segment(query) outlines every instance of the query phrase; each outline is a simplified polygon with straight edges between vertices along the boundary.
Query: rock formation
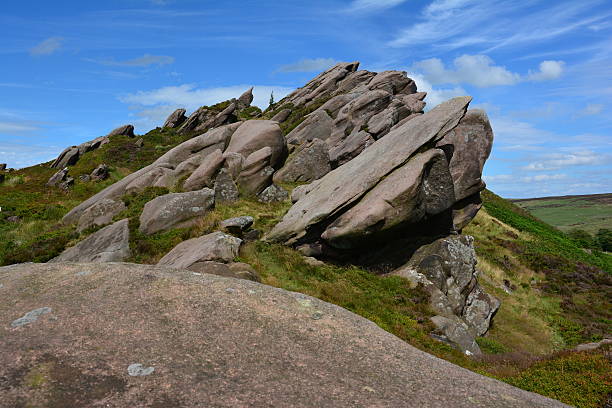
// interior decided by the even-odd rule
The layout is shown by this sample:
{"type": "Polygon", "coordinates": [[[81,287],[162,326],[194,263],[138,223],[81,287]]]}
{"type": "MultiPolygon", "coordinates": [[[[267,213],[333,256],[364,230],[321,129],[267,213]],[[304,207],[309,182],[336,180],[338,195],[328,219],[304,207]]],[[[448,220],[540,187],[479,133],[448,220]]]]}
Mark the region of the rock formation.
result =
{"type": "Polygon", "coordinates": [[[241,406],[344,407],[354,406],[385,407],[419,406],[423,408],[446,407],[552,408],[566,405],[467,370],[418,350],[369,321],[341,308],[308,296],[252,282],[157,266],[125,264],[26,264],[0,268],[0,295],[3,301],[0,311],[0,380],[0,407],[26,406],[193,407],[241,406]]]}
{"type": "Polygon", "coordinates": [[[60,255],[48,262],[54,263],[63,262],[117,262],[125,260],[130,256],[128,219],[124,219],[99,230],[74,246],[67,249],[60,255]]]}
{"type": "Polygon", "coordinates": [[[107,136],[109,137],[121,135],[123,136],[134,137],[134,126],[130,124],[128,124],[119,127],[111,131],[107,136]]]}
{"type": "Polygon", "coordinates": [[[183,124],[187,118],[185,117],[186,110],[181,108],[174,111],[166,120],[163,126],[163,127],[168,128],[176,128],[183,124]]]}
{"type": "Polygon", "coordinates": [[[109,142],[109,136],[103,136],[76,146],[72,146],[65,149],[53,162],[50,167],[55,168],[60,168],[60,169],[76,164],[80,158],[87,152],[95,150],[109,142]]]}

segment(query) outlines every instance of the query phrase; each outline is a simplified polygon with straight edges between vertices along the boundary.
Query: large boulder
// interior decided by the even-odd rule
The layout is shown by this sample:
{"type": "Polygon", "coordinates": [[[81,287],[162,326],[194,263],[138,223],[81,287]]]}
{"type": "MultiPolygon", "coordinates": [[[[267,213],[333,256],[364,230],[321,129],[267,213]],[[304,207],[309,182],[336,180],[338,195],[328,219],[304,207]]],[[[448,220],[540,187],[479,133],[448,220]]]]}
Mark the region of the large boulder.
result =
{"type": "Polygon", "coordinates": [[[232,177],[226,169],[222,168],[219,172],[215,180],[214,188],[215,198],[215,202],[220,203],[231,203],[236,201],[239,199],[240,193],[236,184],[232,177]]]}
{"type": "Polygon", "coordinates": [[[501,302],[484,291],[478,282],[476,266],[477,261],[472,236],[452,235],[420,247],[405,265],[388,274],[403,277],[415,284],[421,283],[430,294],[431,307],[438,315],[433,321],[445,337],[463,351],[475,354],[480,352],[474,340],[476,336],[482,336],[488,331],[492,317],[497,311],[501,302]]]}
{"type": "Polygon", "coordinates": [[[270,148],[270,156],[269,165],[276,169],[281,167],[286,157],[287,153],[286,143],[278,123],[270,120],[250,120],[243,123],[232,136],[225,152],[229,152],[240,153],[245,159],[253,153],[264,148],[270,148]]]}
{"type": "Polygon", "coordinates": [[[266,239],[270,241],[290,243],[295,243],[318,225],[332,222],[334,216],[353,206],[370,190],[396,169],[404,165],[413,154],[424,145],[441,137],[456,126],[465,113],[471,97],[458,97],[439,105],[430,111],[411,120],[401,127],[396,129],[374,143],[352,160],[334,170],[315,182],[311,191],[292,206],[282,220],[268,234],[266,239]]]}
{"type": "Polygon", "coordinates": [[[57,257],[49,261],[50,263],[67,262],[118,262],[123,261],[128,258],[131,254],[129,242],[129,232],[128,219],[123,219],[101,229],[78,243],[74,246],[67,249],[57,257]]]}
{"type": "Polygon", "coordinates": [[[239,249],[242,243],[241,239],[225,233],[217,231],[213,233],[200,237],[181,242],[162,258],[157,265],[167,266],[179,269],[188,269],[194,264],[199,262],[212,261],[227,263],[232,261],[238,254],[239,249]]]}
{"type": "Polygon", "coordinates": [[[214,176],[221,167],[224,161],[223,153],[218,149],[209,154],[203,159],[201,163],[191,174],[185,181],[182,188],[187,191],[192,191],[201,189],[205,187],[214,187],[214,176]]]}
{"type": "Polygon", "coordinates": [[[493,140],[493,132],[486,113],[479,109],[469,110],[456,127],[449,131],[436,145],[447,150],[452,156],[450,160],[450,169],[453,179],[456,198],[461,200],[481,191],[485,188],[485,183],[481,180],[483,167],[491,152],[493,140]]]}
{"type": "Polygon", "coordinates": [[[80,156],[80,152],[78,146],[71,146],[62,151],[58,157],[53,162],[50,167],[54,168],[58,168],[62,169],[68,166],[75,165],[78,161],[80,156]]]}
{"type": "Polygon", "coordinates": [[[125,204],[121,201],[116,201],[108,199],[103,199],[87,209],[83,212],[78,221],[77,227],[77,231],[80,232],[93,226],[100,226],[108,224],[112,221],[113,217],[126,209],[125,204]]]}
{"type": "Polygon", "coordinates": [[[271,166],[272,162],[273,152],[271,148],[267,146],[265,146],[249,155],[244,162],[238,179],[238,183],[242,190],[247,194],[256,195],[260,193],[268,186],[272,183],[272,177],[275,169],[271,166]]]}
{"type": "Polygon", "coordinates": [[[309,296],[252,282],[149,265],[121,264],[24,264],[0,268],[2,304],[0,308],[0,382],[0,407],[34,406],[65,407],[286,407],[432,407],[475,408],[567,407],[561,403],[472,372],[419,350],[356,314],[309,296]],[[27,315],[29,320],[21,326],[11,327],[11,323],[27,315]]]}
{"type": "Polygon", "coordinates": [[[200,217],[206,214],[214,205],[215,199],[215,195],[213,189],[206,188],[196,191],[181,193],[172,193],[160,196],[146,203],[140,218],[140,232],[149,235],[157,232],[174,228],[182,228],[192,225],[200,217]]]}
{"type": "Polygon", "coordinates": [[[203,261],[201,262],[197,262],[189,267],[188,269],[196,273],[203,273],[238,279],[244,279],[257,282],[261,282],[261,277],[257,271],[249,265],[244,263],[238,262],[225,263],[212,261],[203,261]]]}
{"type": "Polygon", "coordinates": [[[331,170],[329,150],[327,144],[316,137],[312,142],[306,143],[299,147],[295,153],[286,161],[284,166],[274,174],[273,179],[276,182],[310,182],[321,178],[331,170]]]}
{"type": "Polygon", "coordinates": [[[104,164],[101,164],[95,168],[90,175],[90,179],[94,181],[99,181],[104,180],[108,178],[110,174],[110,169],[108,165],[104,164]]]}
{"type": "Polygon", "coordinates": [[[69,169],[65,167],[52,175],[47,182],[46,185],[50,187],[56,186],[65,181],[68,175],[69,169]]]}
{"type": "Polygon", "coordinates": [[[251,88],[244,92],[237,100],[237,105],[238,109],[243,109],[250,106],[254,98],[253,93],[253,87],[251,87],[251,88]]]}
{"type": "Polygon", "coordinates": [[[415,156],[403,166],[394,171],[362,197],[358,203],[343,214],[327,227],[321,237],[333,246],[347,248],[364,243],[368,243],[373,236],[380,235],[421,222],[450,208],[455,201],[452,181],[444,152],[438,149],[431,149],[415,156]]]}
{"type": "Polygon", "coordinates": [[[122,135],[130,137],[134,137],[134,126],[130,124],[128,124],[119,127],[111,131],[107,136],[110,137],[115,136],[122,135]]]}
{"type": "Polygon", "coordinates": [[[181,108],[176,110],[171,114],[170,114],[164,123],[163,127],[166,128],[176,128],[183,124],[187,119],[185,115],[186,111],[186,110],[181,108]]]}
{"type": "Polygon", "coordinates": [[[291,109],[282,109],[271,118],[270,120],[275,121],[281,123],[287,120],[287,118],[291,115],[292,111],[291,109]]]}

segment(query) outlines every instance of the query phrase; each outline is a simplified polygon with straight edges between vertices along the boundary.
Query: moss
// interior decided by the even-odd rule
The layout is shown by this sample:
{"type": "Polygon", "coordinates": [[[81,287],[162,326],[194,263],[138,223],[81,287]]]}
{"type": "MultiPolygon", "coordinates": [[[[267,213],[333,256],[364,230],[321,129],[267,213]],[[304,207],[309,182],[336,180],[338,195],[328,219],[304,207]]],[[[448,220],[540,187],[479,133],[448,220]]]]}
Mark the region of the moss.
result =
{"type": "Polygon", "coordinates": [[[487,337],[481,337],[476,339],[477,343],[481,349],[482,352],[489,354],[497,354],[506,353],[510,351],[507,347],[502,344],[494,339],[487,337]]]}

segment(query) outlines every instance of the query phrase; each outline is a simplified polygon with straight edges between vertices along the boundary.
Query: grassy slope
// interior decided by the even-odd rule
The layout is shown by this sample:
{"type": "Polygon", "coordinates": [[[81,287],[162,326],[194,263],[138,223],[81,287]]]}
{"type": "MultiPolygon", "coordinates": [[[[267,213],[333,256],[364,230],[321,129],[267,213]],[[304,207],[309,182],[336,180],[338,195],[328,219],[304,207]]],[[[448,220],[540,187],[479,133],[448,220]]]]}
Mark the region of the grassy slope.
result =
{"type": "Polygon", "coordinates": [[[600,194],[596,195],[576,196],[550,197],[531,199],[512,200],[515,204],[527,210],[538,218],[564,231],[576,228],[585,230],[594,235],[600,228],[609,228],[612,223],[612,194],[600,194]]]}
{"type": "MultiPolygon", "coordinates": [[[[581,407],[597,407],[610,388],[610,379],[606,376],[609,365],[602,352],[576,353],[558,353],[579,342],[600,338],[603,333],[610,333],[610,257],[602,254],[588,254],[577,247],[559,231],[539,221],[505,200],[487,191],[484,195],[485,208],[464,232],[475,236],[482,284],[503,301],[490,333],[478,341],[486,354],[481,360],[470,359],[446,345],[434,340],[428,335],[433,328],[428,318],[432,314],[425,295],[420,288],[413,288],[400,278],[381,278],[358,268],[329,265],[317,267],[309,266],[300,254],[290,248],[258,242],[245,245],[239,259],[250,263],[261,273],[264,283],[309,294],[344,307],[373,321],[416,347],[468,368],[581,407]],[[505,279],[515,288],[510,295],[501,288],[505,279]]],[[[101,183],[85,183],[78,181],[70,192],[47,188],[43,185],[54,171],[43,165],[20,170],[11,174],[11,181],[0,186],[0,264],[30,261],[46,261],[94,230],[85,231],[79,236],[59,223],[62,216],[76,204],[129,173],[146,165],[186,138],[169,131],[157,129],[144,136],[145,146],[139,150],[133,147],[134,139],[117,137],[98,151],[88,153],[71,171],[71,175],[87,174],[100,163],[105,162],[113,168],[111,179],[101,183]],[[4,220],[9,214],[22,217],[21,223],[9,223],[4,220]]],[[[284,213],[291,203],[263,204],[246,198],[234,205],[219,206],[195,226],[146,236],[137,233],[139,212],[146,201],[169,190],[161,188],[151,188],[138,195],[123,197],[129,208],[116,218],[130,217],[132,262],[154,263],[178,242],[215,230],[219,221],[232,216],[249,214],[255,217],[255,228],[267,231],[284,213]]],[[[300,121],[297,116],[291,126],[300,121]]]]}

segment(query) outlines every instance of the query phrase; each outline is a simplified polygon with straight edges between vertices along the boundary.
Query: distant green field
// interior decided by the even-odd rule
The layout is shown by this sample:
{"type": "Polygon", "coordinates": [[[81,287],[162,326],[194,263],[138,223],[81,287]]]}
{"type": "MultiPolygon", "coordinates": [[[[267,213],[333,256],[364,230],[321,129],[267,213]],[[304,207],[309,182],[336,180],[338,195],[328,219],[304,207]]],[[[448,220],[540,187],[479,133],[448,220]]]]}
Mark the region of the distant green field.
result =
{"type": "Polygon", "coordinates": [[[525,209],[538,218],[564,231],[567,231],[575,228],[582,229],[594,234],[601,228],[605,228],[612,229],[612,194],[599,194],[595,195],[548,197],[530,199],[510,200],[525,209]]]}

